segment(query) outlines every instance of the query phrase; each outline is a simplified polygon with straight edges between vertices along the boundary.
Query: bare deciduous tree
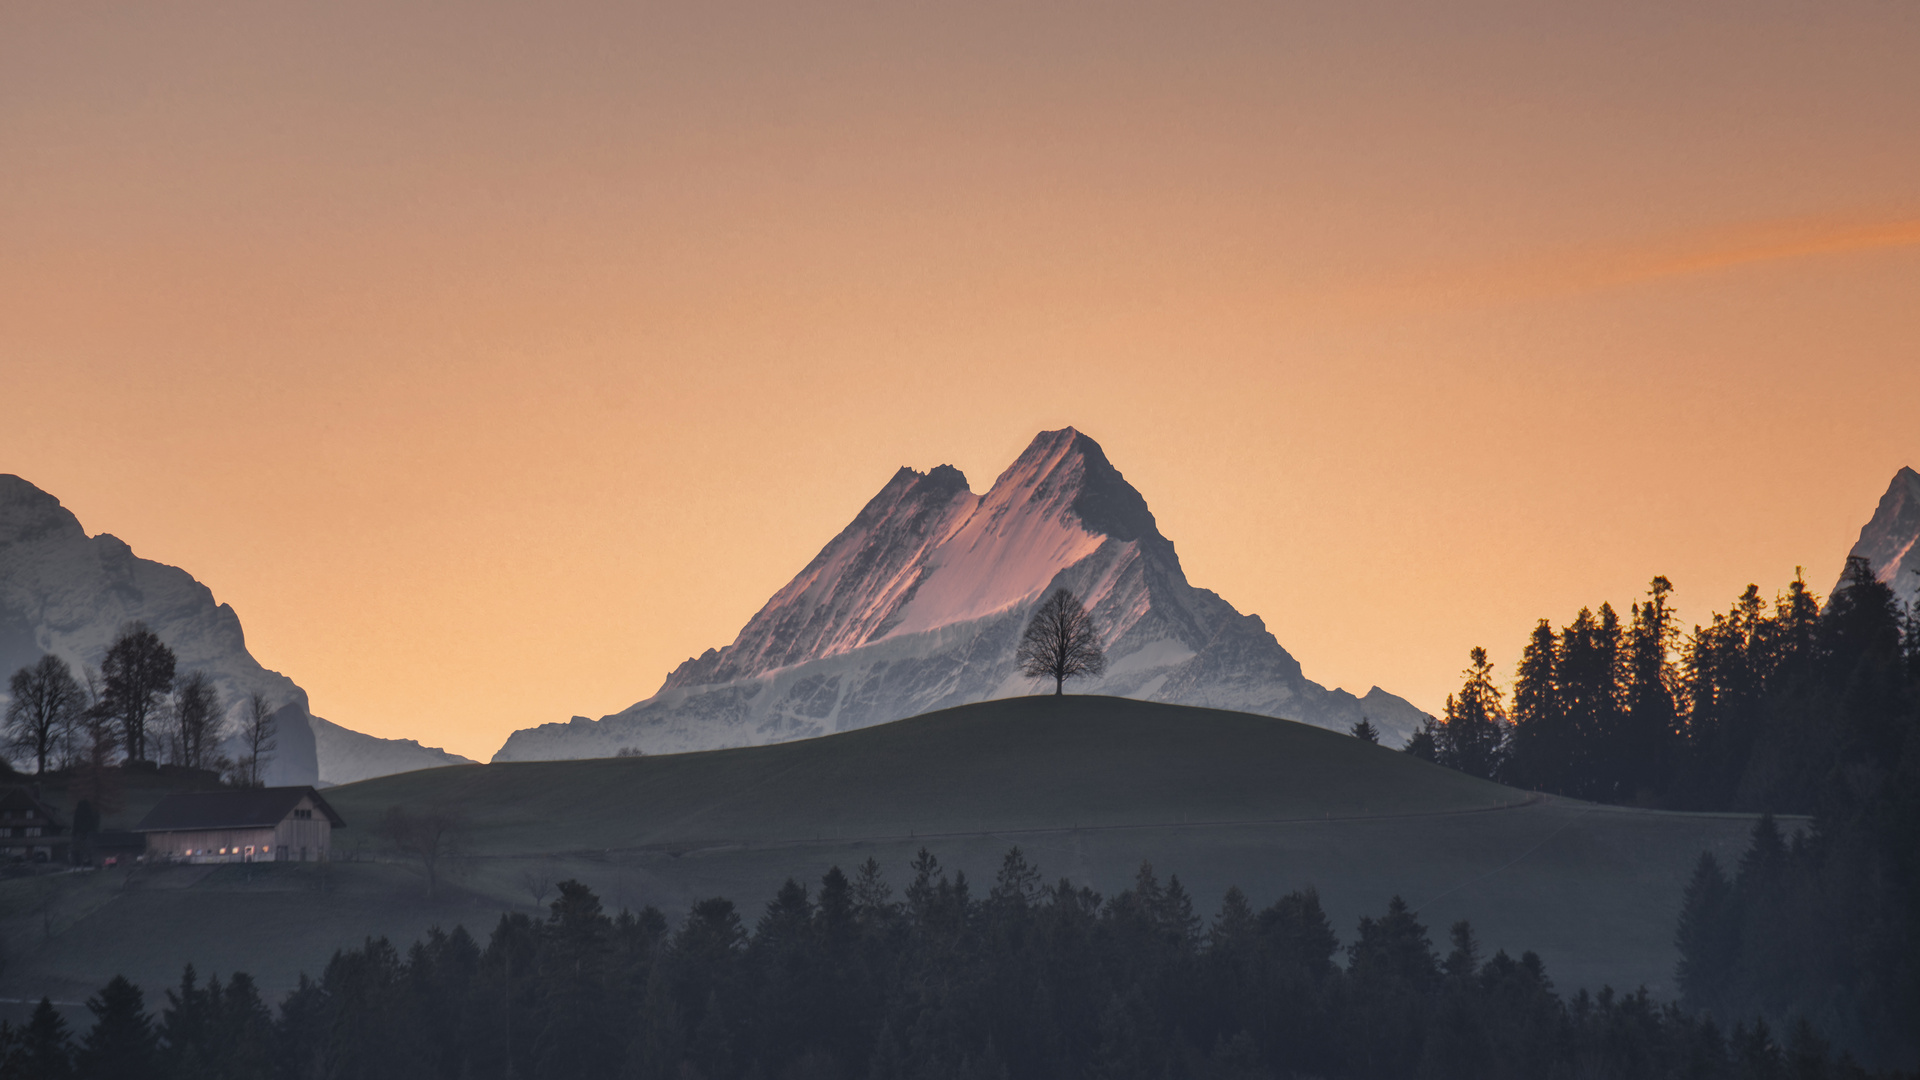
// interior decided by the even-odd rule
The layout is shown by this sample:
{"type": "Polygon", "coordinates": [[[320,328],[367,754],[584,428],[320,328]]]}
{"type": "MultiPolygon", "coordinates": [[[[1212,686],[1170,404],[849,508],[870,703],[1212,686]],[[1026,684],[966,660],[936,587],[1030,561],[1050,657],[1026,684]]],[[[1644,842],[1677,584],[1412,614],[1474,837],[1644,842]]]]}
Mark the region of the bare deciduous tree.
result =
{"type": "Polygon", "coordinates": [[[520,880],[531,899],[536,910],[543,905],[545,896],[552,891],[552,880],[548,874],[529,870],[521,872],[520,880]]]}
{"type": "Polygon", "coordinates": [[[6,733],[12,746],[35,761],[37,775],[45,772],[51,759],[56,760],[69,741],[85,707],[85,694],[65,660],[47,653],[34,665],[20,669],[10,679],[11,698],[6,711],[6,733]]]}
{"type": "Polygon", "coordinates": [[[117,749],[118,720],[108,707],[104,697],[103,681],[98,672],[86,666],[83,670],[87,703],[81,713],[74,735],[70,762],[75,770],[73,789],[75,797],[89,801],[102,815],[116,812],[123,807],[118,776],[109,766],[117,749]]]}
{"type": "Polygon", "coordinates": [[[382,831],[400,853],[419,861],[426,875],[428,898],[435,896],[442,863],[457,855],[462,822],[456,815],[444,809],[432,808],[418,812],[396,805],[388,808],[382,820],[382,831]]]}
{"type": "Polygon", "coordinates": [[[194,670],[176,680],[171,712],[172,730],[168,735],[174,763],[197,769],[210,767],[222,720],[218,691],[211,678],[204,670],[194,670]]]}
{"type": "Polygon", "coordinates": [[[235,778],[242,786],[257,787],[264,783],[264,773],[277,747],[277,721],[274,708],[266,696],[256,692],[250,696],[241,720],[240,740],[241,744],[241,757],[235,764],[235,778]]]}
{"type": "Polygon", "coordinates": [[[143,622],[136,621],[123,625],[102,662],[103,687],[98,705],[122,728],[122,747],[129,761],[148,761],[147,729],[173,681],[176,661],[173,653],[143,622]]]}
{"type": "Polygon", "coordinates": [[[1106,664],[1097,627],[1079,599],[1069,590],[1062,588],[1057,590],[1038,608],[1024,632],[1016,657],[1023,674],[1032,677],[1052,677],[1056,683],[1056,695],[1062,694],[1065,681],[1071,678],[1103,674],[1106,664]]]}

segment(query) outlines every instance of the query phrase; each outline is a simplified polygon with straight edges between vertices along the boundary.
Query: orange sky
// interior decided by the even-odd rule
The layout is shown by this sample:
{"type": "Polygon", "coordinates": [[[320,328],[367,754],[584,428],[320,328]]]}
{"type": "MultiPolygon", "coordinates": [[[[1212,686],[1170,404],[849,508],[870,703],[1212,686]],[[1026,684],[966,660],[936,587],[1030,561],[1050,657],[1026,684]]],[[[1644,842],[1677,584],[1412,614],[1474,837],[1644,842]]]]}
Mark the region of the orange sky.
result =
{"type": "Polygon", "coordinates": [[[348,726],[488,757],[514,727],[619,709],[651,693],[670,666],[731,636],[902,465],[957,464],[981,490],[1039,429],[1072,424],[1093,435],[1147,498],[1195,582],[1264,617],[1314,680],[1362,692],[1375,682],[1434,709],[1476,643],[1509,668],[1531,621],[1608,599],[1624,607],[1656,572],[1672,576],[1689,621],[1756,581],[1772,591],[1802,563],[1822,592],[1894,471],[1920,455],[1920,4],[780,4],[186,3],[140,7],[28,1],[0,11],[0,471],[18,472],[147,557],[185,566],[240,612],[255,656],[305,685],[318,712],[348,726]]]}

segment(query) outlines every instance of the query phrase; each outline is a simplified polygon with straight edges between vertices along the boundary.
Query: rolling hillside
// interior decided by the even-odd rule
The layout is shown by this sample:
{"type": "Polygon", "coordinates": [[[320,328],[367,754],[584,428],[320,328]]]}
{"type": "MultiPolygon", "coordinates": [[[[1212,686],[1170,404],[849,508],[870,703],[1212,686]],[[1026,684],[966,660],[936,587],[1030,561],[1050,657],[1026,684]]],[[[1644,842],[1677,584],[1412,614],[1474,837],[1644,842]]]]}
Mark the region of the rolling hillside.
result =
{"type": "Polygon", "coordinates": [[[1125,886],[1143,859],[1181,878],[1209,914],[1230,883],[1263,905],[1285,890],[1315,884],[1342,935],[1397,893],[1416,906],[1438,939],[1452,919],[1472,918],[1488,949],[1537,949],[1562,987],[1643,984],[1670,993],[1673,922],[1685,876],[1702,847],[1733,855],[1751,824],[1744,817],[1628,811],[1530,795],[1449,772],[1342,735],[1271,718],[1114,698],[1036,697],[977,704],[816,740],[673,756],[447,767],[370,780],[326,793],[352,826],[336,839],[343,860],[324,872],[312,866],[200,867],[80,874],[0,885],[0,927],[11,958],[0,978],[0,997],[77,1000],[117,970],[155,987],[191,958],[205,971],[249,970],[276,991],[321,965],[332,949],[375,933],[407,940],[431,926],[462,922],[482,937],[503,908],[533,909],[538,879],[582,878],[616,907],[655,903],[674,917],[693,899],[718,894],[739,900],[751,915],[788,875],[811,881],[827,868],[876,858],[899,887],[919,846],[983,883],[1007,848],[1019,844],[1042,869],[1109,892],[1125,886]],[[463,855],[449,888],[428,902],[418,872],[394,862],[372,827],[388,806],[443,809],[463,819],[463,855]]]}

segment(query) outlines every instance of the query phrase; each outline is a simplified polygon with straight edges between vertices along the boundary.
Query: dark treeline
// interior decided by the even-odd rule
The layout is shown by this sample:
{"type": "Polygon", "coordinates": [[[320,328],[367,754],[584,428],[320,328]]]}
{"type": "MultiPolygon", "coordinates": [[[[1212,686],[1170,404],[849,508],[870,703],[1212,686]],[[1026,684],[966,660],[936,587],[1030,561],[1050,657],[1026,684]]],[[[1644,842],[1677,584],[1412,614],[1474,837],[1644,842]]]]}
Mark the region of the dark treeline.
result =
{"type": "Polygon", "coordinates": [[[1920,615],[1903,609],[1864,560],[1853,558],[1825,607],[1798,578],[1769,605],[1751,585],[1730,609],[1682,636],[1671,606],[1672,586],[1661,577],[1623,620],[1606,604],[1556,631],[1543,619],[1524,647],[1509,701],[1492,679],[1484,651],[1475,648],[1463,688],[1407,749],[1439,763],[1528,788],[1591,799],[1691,810],[1741,810],[1812,815],[1812,827],[1788,839],[1769,818],[1737,869],[1703,858],[1690,890],[1680,935],[1686,1004],[1728,1016],[1810,1017],[1827,1034],[1886,1060],[1910,1062],[1920,1055],[1920,807],[1920,615]]]}
{"type": "Polygon", "coordinates": [[[383,939],[339,953],[272,1013],[245,976],[199,981],[191,970],[150,1017],[137,987],[117,979],[90,1002],[96,1024],[75,1044],[52,1006],[43,1005],[24,1030],[6,1029],[5,1077],[183,1078],[577,1078],[829,1080],[833,1078],[1394,1078],[1725,1078],[1798,1080],[1865,1075],[1803,1025],[1781,1040],[1760,1023],[1728,1029],[1641,993],[1558,996],[1536,955],[1483,957],[1466,922],[1454,925],[1444,955],[1398,898],[1343,947],[1311,889],[1256,910],[1234,889],[1205,924],[1175,877],[1163,884],[1144,866],[1132,888],[1106,899],[1063,880],[1050,888],[1015,849],[984,896],[923,851],[898,901],[871,860],[852,878],[833,868],[812,892],[791,880],[749,925],[728,899],[699,902],[676,928],[655,909],[609,916],[588,887],[566,881],[544,919],[504,915],[484,946],[458,927],[399,950],[383,939]]]}
{"type": "Polygon", "coordinates": [[[63,658],[50,653],[16,671],[8,680],[9,698],[0,735],[0,777],[13,772],[16,764],[40,778],[51,773],[69,774],[90,792],[96,811],[103,796],[111,800],[104,774],[114,763],[150,767],[158,762],[219,773],[235,786],[259,786],[277,748],[275,706],[257,692],[239,704],[237,723],[230,725],[213,675],[201,669],[181,671],[174,651],[141,621],[131,621],[120,628],[96,670],[85,665],[78,675],[63,658]],[[234,736],[238,758],[222,755],[221,744],[234,736]]]}

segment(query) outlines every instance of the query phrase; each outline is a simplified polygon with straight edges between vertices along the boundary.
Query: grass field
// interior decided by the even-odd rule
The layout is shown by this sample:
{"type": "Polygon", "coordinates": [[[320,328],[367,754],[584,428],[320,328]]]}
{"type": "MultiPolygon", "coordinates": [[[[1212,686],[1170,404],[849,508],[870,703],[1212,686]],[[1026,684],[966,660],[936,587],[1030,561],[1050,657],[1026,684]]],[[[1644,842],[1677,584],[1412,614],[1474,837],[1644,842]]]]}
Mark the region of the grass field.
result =
{"type": "Polygon", "coordinates": [[[730,895],[752,914],[788,875],[810,881],[830,867],[877,858],[898,887],[922,845],[984,887],[1005,850],[1018,844],[1044,871],[1109,892],[1125,887],[1143,860],[1181,878],[1209,914],[1231,883],[1262,905],[1288,889],[1316,885],[1342,937],[1397,893],[1414,905],[1439,940],[1453,919],[1471,918],[1487,949],[1538,950],[1562,988],[1640,985],[1670,995],[1673,923],[1685,878],[1702,848],[1735,857],[1752,822],[1747,817],[1624,810],[1532,795],[1450,772],[1342,735],[1270,718],[1109,698],[1024,698],[973,705],[817,740],[665,757],[457,766],[365,781],[325,793],[351,826],[337,835],[335,865],[111,870],[0,884],[0,932],[7,948],[0,997],[79,1000],[118,970],[157,990],[191,959],[204,971],[248,970],[274,991],[321,966],[332,950],[377,933],[407,941],[432,925],[463,923],[482,937],[503,908],[534,909],[526,878],[586,880],[614,907],[655,904],[674,916],[700,896],[730,895]],[[444,809],[461,817],[463,856],[431,902],[416,869],[395,862],[373,827],[392,805],[444,809]]]}

